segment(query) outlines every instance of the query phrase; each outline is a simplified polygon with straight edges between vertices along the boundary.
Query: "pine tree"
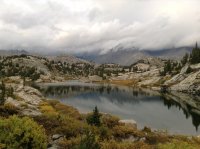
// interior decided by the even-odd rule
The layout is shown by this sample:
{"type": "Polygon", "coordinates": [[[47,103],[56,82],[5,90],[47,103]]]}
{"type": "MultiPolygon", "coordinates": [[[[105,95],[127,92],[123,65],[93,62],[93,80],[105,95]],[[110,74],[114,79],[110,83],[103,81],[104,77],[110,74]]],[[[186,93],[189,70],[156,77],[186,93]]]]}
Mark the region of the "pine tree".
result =
{"type": "Polygon", "coordinates": [[[100,126],[100,116],[97,106],[95,106],[95,108],[93,112],[93,121],[95,126],[100,126]]]}
{"type": "Polygon", "coordinates": [[[181,62],[183,66],[188,62],[189,54],[187,52],[183,57],[181,61],[181,62]]]}
{"type": "Polygon", "coordinates": [[[164,73],[166,74],[167,73],[171,73],[172,69],[171,61],[169,60],[168,60],[165,65],[164,68],[164,73]]]}
{"type": "Polygon", "coordinates": [[[0,104],[3,104],[5,100],[6,90],[6,88],[4,82],[2,81],[1,87],[1,91],[0,104]]]}
{"type": "Polygon", "coordinates": [[[100,116],[97,106],[95,106],[95,110],[94,108],[92,115],[89,115],[87,118],[87,120],[88,124],[96,126],[100,126],[101,124],[100,120],[100,116]]]}

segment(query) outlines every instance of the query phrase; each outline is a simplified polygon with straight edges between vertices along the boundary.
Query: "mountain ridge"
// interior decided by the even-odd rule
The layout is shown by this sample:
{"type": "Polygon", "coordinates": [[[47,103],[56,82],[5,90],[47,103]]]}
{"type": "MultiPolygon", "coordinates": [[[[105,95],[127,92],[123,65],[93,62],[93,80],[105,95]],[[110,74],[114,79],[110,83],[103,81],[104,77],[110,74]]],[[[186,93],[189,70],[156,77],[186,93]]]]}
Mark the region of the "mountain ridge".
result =
{"type": "Polygon", "coordinates": [[[77,56],[77,57],[98,63],[115,63],[126,66],[129,65],[130,65],[141,59],[143,59],[149,57],[156,57],[164,59],[173,59],[180,60],[185,54],[186,53],[190,53],[192,49],[192,47],[181,47],[177,48],[166,49],[156,50],[140,50],[136,49],[134,50],[127,48],[129,49],[124,49],[114,50],[112,49],[108,52],[104,54],[94,53],[91,54],[91,55],[88,53],[83,53],[75,56],[77,56]]]}
{"type": "Polygon", "coordinates": [[[80,53],[76,54],[67,54],[65,51],[56,53],[55,51],[54,54],[50,53],[35,53],[24,50],[0,50],[0,56],[4,56],[21,55],[21,54],[43,56],[50,58],[50,59],[61,60],[65,59],[65,61],[73,62],[77,63],[82,62],[87,63],[94,62],[98,64],[109,63],[114,63],[125,66],[128,66],[136,62],[141,59],[153,57],[156,57],[164,59],[171,59],[180,60],[183,56],[186,53],[190,53],[192,49],[192,47],[186,47],[172,48],[156,50],[140,50],[136,48],[124,48],[121,46],[116,46],[104,54],[101,54],[101,51],[85,52],[80,53]]]}

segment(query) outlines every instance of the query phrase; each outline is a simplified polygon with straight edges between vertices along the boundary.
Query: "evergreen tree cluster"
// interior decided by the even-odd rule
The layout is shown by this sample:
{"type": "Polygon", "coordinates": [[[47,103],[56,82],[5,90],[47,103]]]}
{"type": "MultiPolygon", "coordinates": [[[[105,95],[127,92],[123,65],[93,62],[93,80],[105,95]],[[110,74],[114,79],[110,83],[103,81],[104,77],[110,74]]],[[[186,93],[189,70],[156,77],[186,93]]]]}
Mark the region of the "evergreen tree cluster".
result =
{"type": "Polygon", "coordinates": [[[21,76],[22,78],[24,77],[28,77],[32,80],[34,81],[40,78],[40,75],[44,73],[40,71],[38,71],[36,67],[32,67],[23,65],[21,65],[18,63],[13,62],[13,59],[18,58],[28,58],[26,59],[30,58],[24,55],[20,56],[12,56],[3,58],[0,62],[0,77],[4,77],[17,76],[21,76]]]}
{"type": "MultiPolygon", "coordinates": [[[[179,63],[173,62],[169,60],[165,63],[164,70],[162,71],[160,71],[160,75],[163,76],[165,76],[167,74],[174,74],[178,73],[181,69],[183,67],[188,63],[191,64],[195,64],[200,63],[200,47],[199,49],[197,42],[194,48],[193,48],[191,53],[190,54],[186,53],[183,57],[181,61],[181,63],[179,63]]],[[[191,73],[193,71],[191,67],[189,66],[186,72],[187,73],[191,73]]]]}
{"type": "Polygon", "coordinates": [[[106,64],[103,64],[97,67],[96,68],[94,64],[78,62],[76,63],[69,63],[66,61],[48,60],[50,59],[35,56],[23,55],[13,55],[15,56],[0,57],[0,77],[20,76],[23,78],[30,78],[33,82],[41,77],[39,76],[45,73],[40,70],[36,68],[38,67],[33,64],[32,66],[28,65],[26,65],[26,61],[29,61],[29,63],[32,61],[37,61],[37,60],[41,62],[41,64],[45,65],[50,72],[54,73],[58,73],[62,75],[77,76],[83,76],[87,77],[93,75],[97,75],[105,79],[113,74],[118,75],[119,72],[123,72],[119,66],[118,65],[110,66],[106,64]]]}
{"type": "Polygon", "coordinates": [[[45,64],[48,68],[50,71],[54,71],[56,72],[58,71],[60,73],[69,75],[80,76],[84,76],[88,77],[86,76],[91,75],[94,73],[94,65],[89,64],[85,63],[75,63],[71,64],[66,62],[58,61],[50,60],[52,61],[47,60],[45,63],[45,64]]]}
{"type": "Polygon", "coordinates": [[[160,75],[163,76],[165,76],[167,74],[173,75],[179,73],[179,72],[181,69],[181,64],[177,62],[175,62],[171,60],[167,60],[164,66],[164,67],[163,71],[160,71],[160,75]]]}
{"type": "Polygon", "coordinates": [[[190,58],[189,59],[191,64],[193,64],[200,63],[200,47],[199,49],[197,42],[195,48],[193,48],[192,53],[191,51],[190,58]]]}
{"type": "Polygon", "coordinates": [[[195,64],[200,63],[200,47],[199,49],[197,42],[194,48],[193,48],[191,53],[190,54],[186,53],[183,57],[181,61],[182,66],[183,66],[187,63],[189,62],[191,64],[195,64]]]}
{"type": "Polygon", "coordinates": [[[189,58],[189,54],[187,52],[183,57],[181,61],[182,66],[183,66],[188,62],[189,58]]]}
{"type": "Polygon", "coordinates": [[[4,104],[4,103],[6,99],[6,97],[13,97],[14,95],[13,96],[14,89],[11,87],[6,87],[4,82],[2,81],[0,85],[0,105],[4,104]]]}
{"type": "Polygon", "coordinates": [[[3,80],[0,86],[0,105],[4,103],[5,101],[6,92],[6,88],[4,83],[3,80]]]}

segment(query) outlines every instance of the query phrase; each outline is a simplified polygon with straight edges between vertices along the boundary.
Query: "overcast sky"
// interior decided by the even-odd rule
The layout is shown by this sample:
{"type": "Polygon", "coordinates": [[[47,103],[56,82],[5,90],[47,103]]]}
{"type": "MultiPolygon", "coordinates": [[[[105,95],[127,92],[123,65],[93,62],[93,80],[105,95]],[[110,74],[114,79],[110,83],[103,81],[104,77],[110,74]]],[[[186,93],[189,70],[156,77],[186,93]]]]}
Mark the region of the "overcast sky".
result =
{"type": "Polygon", "coordinates": [[[38,50],[49,50],[53,51],[58,50],[73,51],[92,51],[101,49],[103,53],[119,44],[128,47],[136,47],[140,49],[159,49],[171,47],[189,46],[194,45],[196,41],[200,41],[200,0],[0,0],[0,49],[15,49],[38,50]]]}

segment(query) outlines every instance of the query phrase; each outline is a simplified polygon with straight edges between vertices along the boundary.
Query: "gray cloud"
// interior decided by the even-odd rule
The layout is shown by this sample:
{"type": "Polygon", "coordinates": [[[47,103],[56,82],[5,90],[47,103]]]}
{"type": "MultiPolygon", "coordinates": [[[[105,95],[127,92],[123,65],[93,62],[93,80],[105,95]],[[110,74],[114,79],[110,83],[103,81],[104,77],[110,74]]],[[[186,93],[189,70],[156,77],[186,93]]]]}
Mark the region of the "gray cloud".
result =
{"type": "Polygon", "coordinates": [[[54,0],[14,0],[5,0],[0,2],[0,49],[13,49],[18,48],[32,50],[63,50],[71,52],[99,50],[100,48],[104,52],[120,44],[127,47],[136,47],[140,49],[157,49],[170,47],[189,46],[200,40],[200,10],[198,7],[200,4],[200,0],[116,0],[58,0],[60,1],[54,0]]]}

